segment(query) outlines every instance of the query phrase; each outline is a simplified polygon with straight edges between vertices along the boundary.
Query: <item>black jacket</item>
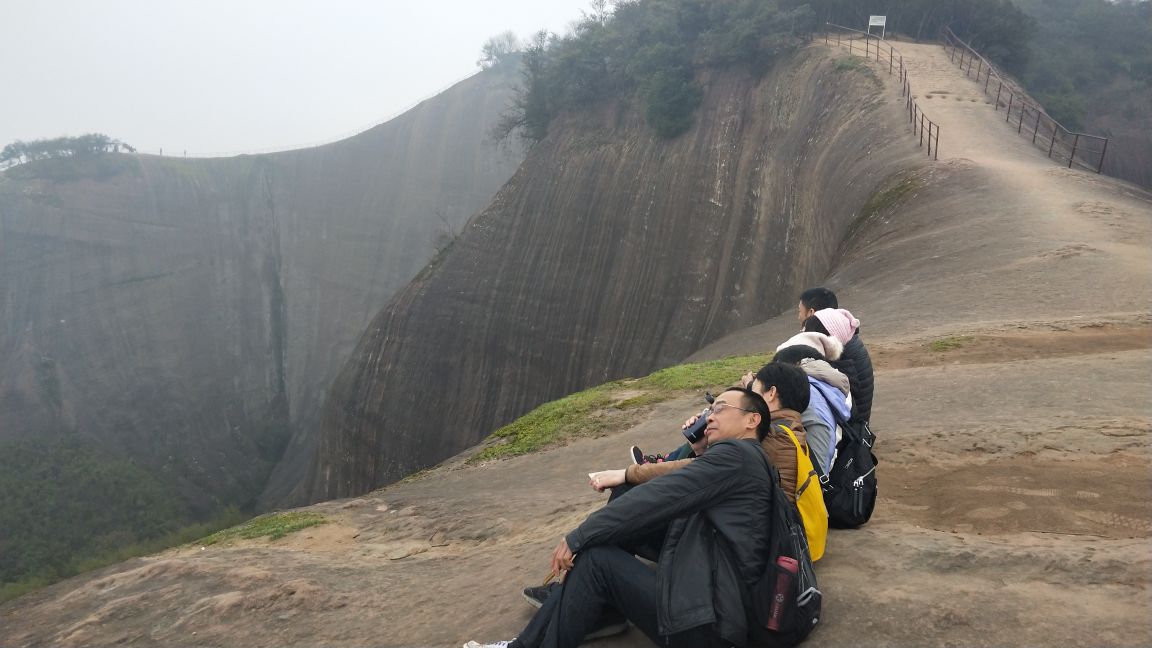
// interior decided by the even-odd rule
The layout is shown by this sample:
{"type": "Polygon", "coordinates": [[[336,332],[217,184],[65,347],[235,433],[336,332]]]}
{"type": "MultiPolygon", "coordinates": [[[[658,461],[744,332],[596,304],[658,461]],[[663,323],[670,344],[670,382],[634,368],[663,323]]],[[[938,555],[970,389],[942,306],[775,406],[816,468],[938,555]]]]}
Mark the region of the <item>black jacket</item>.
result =
{"type": "Polygon", "coordinates": [[[847,369],[844,373],[849,376],[854,409],[856,417],[864,421],[870,421],[870,415],[872,407],[874,379],[872,364],[868,353],[857,332],[844,347],[840,361],[847,369]]]}
{"type": "Polygon", "coordinates": [[[658,560],[658,625],[660,634],[667,636],[714,622],[714,634],[738,646],[747,644],[747,624],[743,592],[748,591],[763,572],[769,553],[769,539],[774,483],[759,456],[763,452],[756,440],[718,441],[688,466],[637,486],[594,513],[566,537],[569,548],[575,553],[592,546],[617,544],[662,524],[670,525],[658,560]],[[718,545],[727,541],[727,551],[718,545]]]}

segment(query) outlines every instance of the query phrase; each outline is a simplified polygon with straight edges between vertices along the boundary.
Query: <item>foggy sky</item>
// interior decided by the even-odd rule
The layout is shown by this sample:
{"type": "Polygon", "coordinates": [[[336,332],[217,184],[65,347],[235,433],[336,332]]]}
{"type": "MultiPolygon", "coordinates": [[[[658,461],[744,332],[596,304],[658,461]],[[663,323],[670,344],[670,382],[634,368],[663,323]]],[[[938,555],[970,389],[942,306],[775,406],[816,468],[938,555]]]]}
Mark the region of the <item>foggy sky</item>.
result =
{"type": "Polygon", "coordinates": [[[180,2],[173,0],[0,0],[0,41],[6,45],[0,59],[0,147],[13,141],[100,132],[131,144],[143,152],[193,156],[274,150],[337,140],[388,119],[477,71],[476,62],[485,39],[509,29],[523,39],[542,28],[561,33],[588,8],[587,0],[510,0],[426,2],[327,0],[201,0],[180,2]]]}

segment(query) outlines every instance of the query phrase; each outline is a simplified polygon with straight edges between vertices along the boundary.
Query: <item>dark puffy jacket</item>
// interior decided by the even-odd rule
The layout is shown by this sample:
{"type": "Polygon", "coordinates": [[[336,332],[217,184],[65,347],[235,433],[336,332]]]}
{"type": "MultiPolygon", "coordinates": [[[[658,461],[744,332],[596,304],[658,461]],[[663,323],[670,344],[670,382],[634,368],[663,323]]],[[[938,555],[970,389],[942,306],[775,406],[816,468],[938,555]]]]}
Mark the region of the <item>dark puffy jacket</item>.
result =
{"type": "Polygon", "coordinates": [[[775,485],[758,454],[763,453],[756,440],[720,441],[684,467],[633,488],[594,513],[566,537],[569,548],[576,554],[587,547],[616,544],[666,523],[669,527],[658,562],[658,630],[664,637],[714,622],[717,636],[739,647],[747,643],[747,622],[742,591],[748,591],[763,572],[769,554],[769,523],[775,485]],[[728,542],[728,550],[721,549],[719,542],[728,542]]]}
{"type": "Polygon", "coordinates": [[[870,421],[870,415],[872,407],[874,380],[873,369],[870,357],[857,332],[845,346],[839,362],[846,368],[836,367],[845,373],[850,379],[850,388],[856,417],[864,421],[870,421]]]}

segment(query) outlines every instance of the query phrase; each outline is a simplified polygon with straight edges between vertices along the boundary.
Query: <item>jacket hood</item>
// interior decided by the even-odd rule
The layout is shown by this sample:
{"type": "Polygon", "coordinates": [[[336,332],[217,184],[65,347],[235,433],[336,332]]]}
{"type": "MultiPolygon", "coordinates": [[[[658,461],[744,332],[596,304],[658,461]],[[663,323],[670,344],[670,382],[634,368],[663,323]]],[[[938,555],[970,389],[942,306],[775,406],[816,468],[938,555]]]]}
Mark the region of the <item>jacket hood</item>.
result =
{"type": "Polygon", "coordinates": [[[831,366],[828,362],[809,358],[805,358],[800,362],[800,367],[809,377],[814,378],[837,388],[847,397],[850,393],[850,382],[848,378],[845,374],[831,366]]]}
{"type": "Polygon", "coordinates": [[[776,348],[777,351],[796,345],[803,345],[808,346],[820,352],[828,361],[834,361],[840,358],[843,352],[843,343],[831,336],[815,332],[802,332],[794,336],[776,348]]]}

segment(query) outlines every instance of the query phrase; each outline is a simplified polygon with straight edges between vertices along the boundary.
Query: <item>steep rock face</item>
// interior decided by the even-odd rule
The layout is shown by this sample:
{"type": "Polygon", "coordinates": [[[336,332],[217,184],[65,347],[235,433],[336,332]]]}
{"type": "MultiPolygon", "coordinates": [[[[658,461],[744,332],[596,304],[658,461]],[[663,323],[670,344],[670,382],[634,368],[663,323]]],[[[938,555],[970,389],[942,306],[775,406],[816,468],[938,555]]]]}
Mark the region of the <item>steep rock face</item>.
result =
{"type": "Polygon", "coordinates": [[[902,125],[897,100],[870,71],[839,66],[819,47],[801,51],[759,80],[738,72],[714,73],[703,79],[706,91],[692,130],[672,142],[655,138],[632,110],[618,104],[571,116],[554,125],[487,210],[473,219],[450,251],[435,260],[376,317],[338,380],[327,403],[318,452],[308,477],[310,500],[358,494],[449,456],[538,404],[586,386],[672,364],[713,339],[777,313],[793,301],[799,288],[825,273],[844,234],[879,180],[922,156],[902,125]]]}
{"type": "MultiPolygon", "coordinates": [[[[251,503],[265,490],[272,467],[288,449],[301,447],[318,421],[323,396],[372,315],[433,255],[438,241],[485,205],[518,165],[520,153],[486,144],[487,131],[507,102],[510,77],[493,71],[473,77],[391,121],[352,138],[317,148],[269,155],[203,160],[111,155],[93,159],[24,165],[7,171],[0,184],[0,441],[34,438],[70,429],[113,453],[134,458],[171,479],[196,510],[207,511],[219,503],[251,503]]],[[[284,496],[297,480],[289,462],[266,496],[269,502],[284,496]]]]}

